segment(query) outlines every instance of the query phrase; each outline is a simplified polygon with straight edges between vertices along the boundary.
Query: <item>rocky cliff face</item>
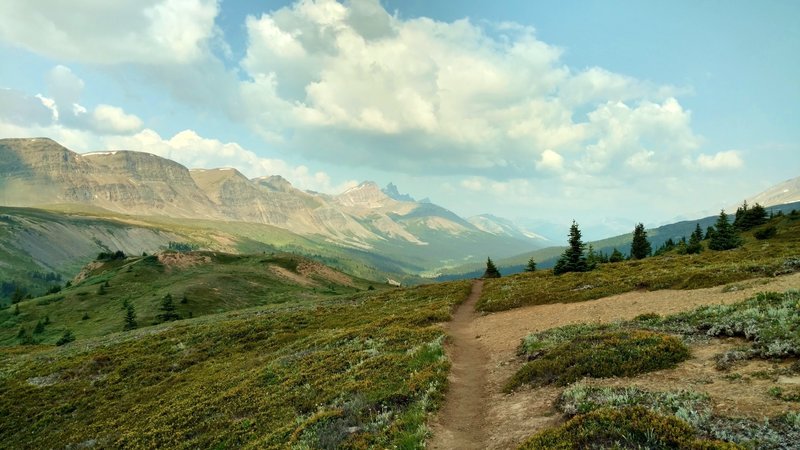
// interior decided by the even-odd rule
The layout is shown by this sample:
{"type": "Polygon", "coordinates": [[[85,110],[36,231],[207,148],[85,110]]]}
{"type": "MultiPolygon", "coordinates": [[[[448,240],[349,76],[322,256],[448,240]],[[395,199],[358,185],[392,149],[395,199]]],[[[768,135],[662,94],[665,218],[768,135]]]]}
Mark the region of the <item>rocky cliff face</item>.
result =
{"type": "Polygon", "coordinates": [[[218,219],[260,223],[280,227],[302,235],[315,235],[337,244],[364,249],[404,246],[422,247],[434,242],[457,239],[466,234],[470,235],[470,243],[495,237],[476,228],[450,211],[432,204],[415,202],[409,196],[389,195],[372,182],[365,182],[337,196],[331,196],[298,190],[282,177],[275,175],[250,180],[238,171],[230,168],[189,170],[178,163],[147,153],[127,151],[99,152],[79,155],[51,140],[43,139],[0,139],[0,206],[36,206],[59,203],[74,203],[101,207],[111,211],[134,215],[159,215],[184,218],[218,219]]]}
{"type": "Polygon", "coordinates": [[[186,168],[172,161],[146,153],[125,151],[94,153],[80,155],[69,150],[48,138],[31,139],[0,139],[0,172],[3,180],[0,186],[0,201],[3,205],[18,206],[30,206],[59,203],[79,203],[88,204],[127,214],[152,215],[167,215],[173,217],[198,217],[221,218],[214,206],[195,184],[186,168]]]}

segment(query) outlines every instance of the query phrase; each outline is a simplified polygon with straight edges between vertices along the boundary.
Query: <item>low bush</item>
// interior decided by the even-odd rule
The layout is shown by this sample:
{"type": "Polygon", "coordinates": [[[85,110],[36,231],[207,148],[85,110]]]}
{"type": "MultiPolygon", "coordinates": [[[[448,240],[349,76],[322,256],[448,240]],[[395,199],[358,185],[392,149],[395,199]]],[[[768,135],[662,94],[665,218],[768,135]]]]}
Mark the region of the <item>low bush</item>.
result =
{"type": "MultiPolygon", "coordinates": [[[[712,402],[707,394],[689,391],[652,392],[634,388],[594,387],[579,383],[564,391],[556,405],[566,418],[581,417],[601,411],[612,409],[616,410],[635,407],[644,408],[654,414],[672,417],[686,423],[694,429],[694,436],[718,441],[696,441],[693,445],[713,445],[705,448],[739,448],[772,450],[795,448],[795,443],[800,441],[800,413],[793,412],[763,420],[724,417],[714,415],[712,402]],[[735,444],[720,444],[719,440],[735,444]]],[[[775,396],[782,395],[786,392],[782,390],[771,392],[775,396]]],[[[627,419],[618,417],[623,423],[627,419]]],[[[684,448],[698,448],[690,446],[684,448]]]]}
{"type": "Polygon", "coordinates": [[[694,427],[679,419],[655,413],[641,406],[630,406],[619,409],[603,408],[573,418],[561,426],[543,431],[528,439],[519,449],[533,450],[558,449],[605,449],[609,448],[620,449],[686,449],[725,450],[742,448],[734,444],[717,441],[698,439],[694,427]]]}
{"type": "Polygon", "coordinates": [[[578,380],[583,377],[597,377],[630,376],[651,371],[674,367],[679,362],[686,360],[690,356],[688,348],[678,339],[668,335],[641,330],[600,330],[581,333],[565,342],[556,343],[550,349],[543,345],[537,349],[542,354],[521,367],[505,386],[503,391],[508,392],[524,384],[532,384],[538,386],[552,384],[563,386],[578,380]]]}
{"type": "Polygon", "coordinates": [[[777,233],[777,228],[774,226],[771,226],[764,228],[754,232],[754,237],[759,240],[765,240],[774,237],[777,233]]]}

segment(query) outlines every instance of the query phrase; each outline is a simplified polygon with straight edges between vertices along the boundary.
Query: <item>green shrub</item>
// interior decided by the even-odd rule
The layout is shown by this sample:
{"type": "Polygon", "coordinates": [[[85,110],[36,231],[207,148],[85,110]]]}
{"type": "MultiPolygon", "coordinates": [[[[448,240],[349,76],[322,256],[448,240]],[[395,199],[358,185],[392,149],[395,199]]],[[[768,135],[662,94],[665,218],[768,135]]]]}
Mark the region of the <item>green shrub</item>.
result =
{"type": "Polygon", "coordinates": [[[61,346],[69,343],[74,341],[75,337],[71,330],[66,330],[56,343],[57,346],[61,346]]]}
{"type": "Polygon", "coordinates": [[[759,240],[765,240],[775,236],[777,233],[777,228],[774,226],[771,226],[764,228],[754,232],[754,237],[759,240]]]}
{"type": "Polygon", "coordinates": [[[668,335],[641,330],[602,330],[578,335],[569,341],[558,344],[549,349],[543,347],[541,356],[523,365],[504,387],[504,392],[509,392],[523,384],[529,383],[538,386],[552,384],[563,386],[587,376],[597,378],[619,376],[630,376],[651,371],[674,367],[677,363],[690,358],[689,350],[679,339],[668,335]]]}
{"type": "Polygon", "coordinates": [[[559,427],[548,429],[533,436],[520,446],[520,449],[542,450],[549,449],[604,449],[608,448],[623,449],[710,449],[724,450],[742,448],[734,444],[697,439],[695,429],[687,423],[674,417],[657,414],[639,406],[631,406],[620,409],[603,408],[575,417],[559,427]]]}

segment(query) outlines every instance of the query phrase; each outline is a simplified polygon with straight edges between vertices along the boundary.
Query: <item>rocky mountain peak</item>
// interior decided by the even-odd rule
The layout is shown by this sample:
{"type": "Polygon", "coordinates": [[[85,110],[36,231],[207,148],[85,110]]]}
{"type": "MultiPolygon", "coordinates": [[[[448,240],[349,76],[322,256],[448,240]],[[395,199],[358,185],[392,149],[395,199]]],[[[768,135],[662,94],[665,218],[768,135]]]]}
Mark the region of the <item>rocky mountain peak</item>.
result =
{"type": "Polygon", "coordinates": [[[401,194],[397,186],[391,182],[386,185],[386,187],[382,189],[382,192],[391,198],[398,201],[415,202],[415,199],[408,194],[401,194]]]}
{"type": "Polygon", "coordinates": [[[295,190],[295,189],[291,183],[280,175],[273,175],[269,176],[254,178],[252,181],[261,186],[271,191],[280,192],[291,192],[295,190]]]}
{"type": "Polygon", "coordinates": [[[385,206],[387,202],[393,200],[383,192],[375,182],[371,181],[366,181],[346,191],[336,197],[337,202],[345,206],[349,206],[375,208],[385,206]]]}

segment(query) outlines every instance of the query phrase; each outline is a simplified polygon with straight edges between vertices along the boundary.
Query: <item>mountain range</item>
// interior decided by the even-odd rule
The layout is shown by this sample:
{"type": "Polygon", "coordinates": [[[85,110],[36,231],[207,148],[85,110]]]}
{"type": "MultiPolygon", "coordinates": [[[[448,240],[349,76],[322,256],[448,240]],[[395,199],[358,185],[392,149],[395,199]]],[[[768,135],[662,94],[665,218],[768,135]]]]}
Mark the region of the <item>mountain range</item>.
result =
{"type": "Polygon", "coordinates": [[[329,195],[297,189],[279,174],[250,179],[234,168],[189,169],[173,161],[149,153],[129,151],[108,151],[78,154],[47,138],[0,139],[0,205],[19,207],[43,207],[66,204],[93,210],[97,208],[116,214],[140,217],[165,217],[196,220],[229,221],[267,225],[284,229],[298,235],[345,248],[374,252],[407,261],[411,271],[435,270],[443,265],[483,258],[488,254],[503,256],[544,247],[548,240],[505,219],[487,215],[465,218],[427,200],[417,201],[390,183],[384,190],[372,181],[366,181],[338,195],[329,195]]]}

